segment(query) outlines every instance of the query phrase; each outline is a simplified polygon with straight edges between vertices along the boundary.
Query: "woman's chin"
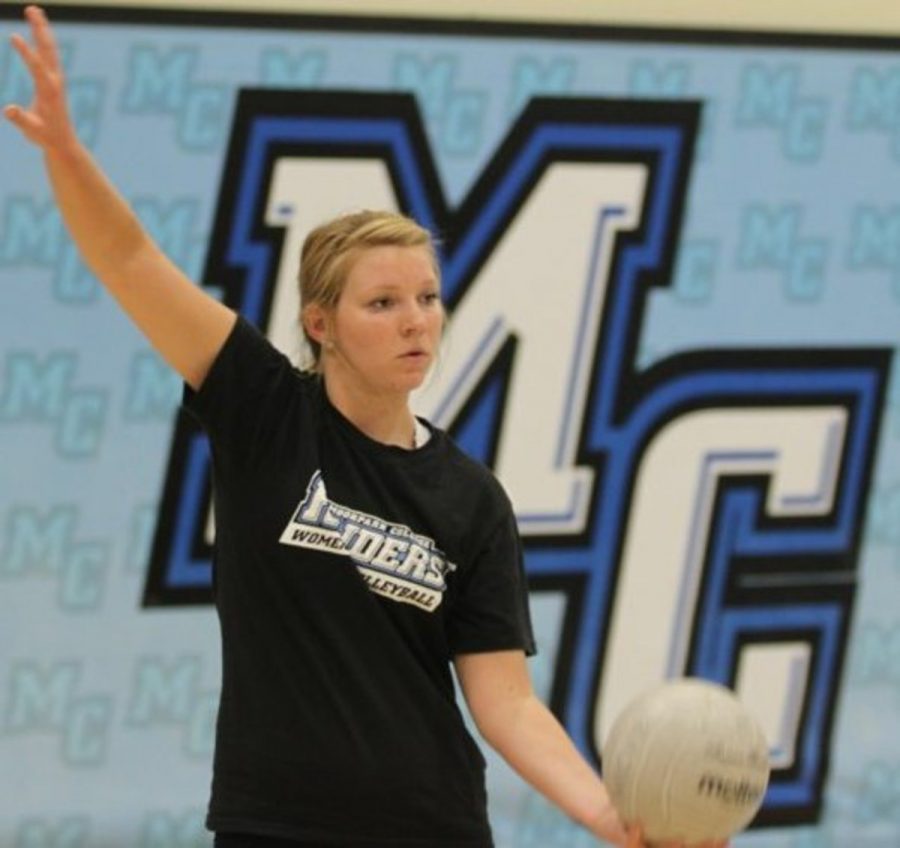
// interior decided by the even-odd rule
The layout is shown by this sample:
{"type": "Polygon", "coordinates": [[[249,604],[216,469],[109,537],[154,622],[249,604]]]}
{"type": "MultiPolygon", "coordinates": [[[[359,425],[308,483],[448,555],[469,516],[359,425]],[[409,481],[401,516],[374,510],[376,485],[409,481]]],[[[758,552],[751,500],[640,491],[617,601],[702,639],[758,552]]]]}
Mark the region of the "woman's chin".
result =
{"type": "Polygon", "coordinates": [[[424,382],[424,374],[419,374],[417,375],[410,375],[400,380],[396,381],[395,386],[395,391],[408,393],[412,392],[419,388],[424,382]]]}
{"type": "Polygon", "coordinates": [[[405,368],[397,375],[396,382],[401,385],[408,391],[418,388],[424,382],[429,370],[430,363],[422,362],[405,368]]]}

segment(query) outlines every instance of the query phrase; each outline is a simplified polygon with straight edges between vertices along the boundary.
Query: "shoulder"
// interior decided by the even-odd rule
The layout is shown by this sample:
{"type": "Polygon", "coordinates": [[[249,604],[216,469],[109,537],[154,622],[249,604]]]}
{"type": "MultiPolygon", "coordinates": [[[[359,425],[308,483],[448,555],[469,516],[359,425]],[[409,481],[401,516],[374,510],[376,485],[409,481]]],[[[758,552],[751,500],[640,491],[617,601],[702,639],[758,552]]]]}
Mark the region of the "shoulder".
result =
{"type": "Polygon", "coordinates": [[[452,489],[459,492],[473,508],[485,515],[491,514],[497,516],[512,512],[512,505],[505,488],[490,468],[472,457],[460,448],[447,433],[431,425],[434,436],[440,441],[444,461],[446,465],[445,471],[449,478],[447,482],[451,484],[452,489]]]}
{"type": "Polygon", "coordinates": [[[299,371],[285,354],[244,317],[239,316],[233,328],[199,388],[195,391],[186,385],[184,395],[185,406],[209,429],[255,426],[271,418],[282,419],[291,408],[310,409],[320,391],[318,376],[299,371]]]}
{"type": "MultiPolygon", "coordinates": [[[[246,369],[252,371],[258,379],[264,375],[278,376],[289,381],[304,392],[312,394],[318,392],[320,380],[317,374],[300,370],[291,360],[287,354],[278,347],[259,329],[244,317],[239,315],[232,332],[223,349],[221,357],[224,366],[229,366],[233,369],[246,369]]],[[[260,388],[266,383],[262,382],[255,385],[260,388]]]]}

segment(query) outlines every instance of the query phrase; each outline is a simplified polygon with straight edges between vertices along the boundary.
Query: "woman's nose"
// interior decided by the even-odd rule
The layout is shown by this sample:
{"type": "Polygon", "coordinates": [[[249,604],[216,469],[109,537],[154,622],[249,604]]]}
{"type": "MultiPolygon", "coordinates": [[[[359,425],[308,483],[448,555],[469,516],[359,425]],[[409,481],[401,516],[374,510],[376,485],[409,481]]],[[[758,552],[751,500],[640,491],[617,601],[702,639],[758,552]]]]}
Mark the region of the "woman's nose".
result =
{"type": "Polygon", "coordinates": [[[402,320],[402,328],[405,333],[409,334],[421,330],[425,322],[425,309],[417,302],[408,305],[403,313],[402,320]]]}

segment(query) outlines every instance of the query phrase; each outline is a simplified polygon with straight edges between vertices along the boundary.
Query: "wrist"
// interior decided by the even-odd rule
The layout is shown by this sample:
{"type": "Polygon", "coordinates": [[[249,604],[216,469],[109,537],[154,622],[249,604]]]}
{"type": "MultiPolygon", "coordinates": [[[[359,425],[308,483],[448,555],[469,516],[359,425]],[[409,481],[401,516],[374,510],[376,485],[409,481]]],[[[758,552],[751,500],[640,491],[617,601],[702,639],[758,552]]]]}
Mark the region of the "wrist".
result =
{"type": "Polygon", "coordinates": [[[43,147],[43,152],[48,164],[58,164],[66,166],[78,165],[84,158],[87,152],[74,131],[43,147]]]}
{"type": "Polygon", "coordinates": [[[585,825],[588,830],[595,835],[615,845],[624,845],[626,838],[626,829],[606,790],[605,785],[601,784],[597,799],[592,813],[585,825]]]}

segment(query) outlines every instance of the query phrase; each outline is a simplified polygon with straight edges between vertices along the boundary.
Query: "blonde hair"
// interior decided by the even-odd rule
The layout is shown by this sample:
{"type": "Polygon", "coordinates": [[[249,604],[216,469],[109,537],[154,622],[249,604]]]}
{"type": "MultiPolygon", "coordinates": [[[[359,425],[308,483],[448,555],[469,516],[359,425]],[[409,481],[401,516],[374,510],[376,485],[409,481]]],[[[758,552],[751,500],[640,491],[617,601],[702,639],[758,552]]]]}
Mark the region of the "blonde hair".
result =
{"type": "MultiPolygon", "coordinates": [[[[422,247],[428,251],[437,279],[441,278],[435,243],[431,233],[412,219],[402,214],[379,210],[363,210],[337,217],[314,228],[307,236],[302,247],[298,278],[301,317],[308,306],[316,304],[327,310],[333,309],[340,299],[350,266],[361,251],[379,246],[422,247]]],[[[322,346],[309,334],[301,319],[304,335],[311,351],[314,371],[319,369],[322,346]]]]}

